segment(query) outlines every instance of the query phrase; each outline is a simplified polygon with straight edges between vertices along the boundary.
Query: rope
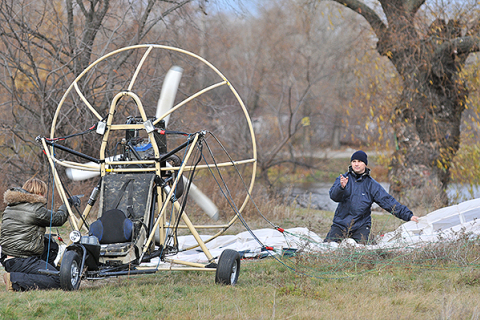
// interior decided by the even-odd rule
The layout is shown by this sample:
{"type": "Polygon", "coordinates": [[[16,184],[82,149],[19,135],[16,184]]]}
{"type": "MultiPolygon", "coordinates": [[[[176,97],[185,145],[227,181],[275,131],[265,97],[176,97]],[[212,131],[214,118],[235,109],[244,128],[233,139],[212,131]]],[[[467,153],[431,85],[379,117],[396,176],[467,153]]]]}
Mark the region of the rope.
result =
{"type": "Polygon", "coordinates": [[[62,141],[67,139],[70,138],[82,135],[89,133],[94,130],[96,130],[97,124],[94,125],[86,130],[82,132],[65,136],[56,138],[45,138],[45,140],[50,141],[62,141]]]}
{"type": "MultiPolygon", "coordinates": [[[[286,256],[283,252],[279,254],[261,242],[251,229],[238,209],[230,191],[220,171],[215,157],[206,139],[205,144],[214,164],[213,168],[208,167],[217,185],[228,204],[238,217],[240,221],[256,242],[260,245],[262,252],[266,251],[268,256],[273,258],[288,269],[297,274],[318,279],[347,279],[364,274],[393,265],[397,265],[414,258],[414,262],[423,266],[430,267],[436,261],[427,259],[416,259],[412,249],[399,244],[398,248],[381,249],[373,250],[358,248],[335,248],[325,243],[316,241],[307,236],[286,231],[282,228],[275,225],[263,215],[252,197],[244,180],[233,160],[221,143],[212,132],[208,132],[218,143],[230,160],[237,174],[241,179],[243,186],[253,203],[257,213],[267,222],[282,234],[289,247],[292,243],[299,244],[295,247],[304,249],[313,245],[323,249],[323,251],[311,252],[305,252],[301,255],[296,255],[292,258],[286,256]],[[329,263],[323,263],[318,267],[309,267],[311,259],[329,263]],[[398,251],[402,249],[406,251],[398,251]]],[[[202,158],[207,162],[203,153],[202,158]]],[[[382,225],[383,230],[387,222],[382,225]]],[[[471,265],[480,266],[476,263],[471,265]]]]}
{"type": "MultiPolygon", "coordinates": [[[[248,188],[234,161],[231,157],[226,149],[216,136],[211,132],[208,132],[216,141],[220,146],[229,159],[235,169],[237,174],[240,178],[246,191],[257,211],[263,219],[273,227],[278,230],[278,226],[275,225],[264,216],[261,212],[250,193],[249,194],[248,188]]],[[[212,157],[213,158],[214,158],[212,153],[210,149],[209,150],[212,157]]]]}
{"type": "MultiPolygon", "coordinates": [[[[45,268],[48,269],[48,264],[50,252],[50,248],[52,229],[52,224],[54,208],[54,195],[55,181],[53,178],[53,173],[50,169],[50,173],[52,174],[51,180],[52,178],[52,191],[50,215],[49,236],[48,241],[47,252],[46,263],[45,268]]],[[[54,157],[55,155],[55,149],[56,148],[52,147],[52,153],[54,157]]],[[[53,169],[55,170],[55,163],[53,169]]]]}

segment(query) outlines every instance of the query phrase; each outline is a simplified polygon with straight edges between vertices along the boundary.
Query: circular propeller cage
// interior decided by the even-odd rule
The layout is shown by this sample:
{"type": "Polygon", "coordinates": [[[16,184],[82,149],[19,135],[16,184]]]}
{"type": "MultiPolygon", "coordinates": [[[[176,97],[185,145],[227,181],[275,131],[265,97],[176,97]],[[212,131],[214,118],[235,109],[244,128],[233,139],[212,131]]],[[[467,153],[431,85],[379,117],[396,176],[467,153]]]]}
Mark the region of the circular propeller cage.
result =
{"type": "MultiPolygon", "coordinates": [[[[70,85],[59,103],[51,125],[49,141],[66,140],[62,143],[71,149],[101,160],[100,164],[89,161],[70,153],[59,152],[52,144],[48,146],[50,164],[57,168],[64,166],[70,179],[73,171],[78,175],[74,180],[85,180],[84,185],[91,181],[92,185],[98,180],[91,177],[122,173],[121,165],[114,166],[118,152],[125,143],[125,131],[131,131],[130,137],[135,137],[139,152],[143,155],[141,147],[153,142],[152,124],[158,133],[163,129],[166,143],[163,151],[172,152],[187,141],[200,143],[192,149],[189,144],[175,153],[183,166],[183,175],[186,179],[185,188],[192,181],[191,190],[200,190],[200,195],[207,198],[218,210],[218,217],[212,218],[195,199],[185,201],[185,210],[197,229],[214,229],[213,233],[206,242],[224,233],[241,215],[247,207],[255,180],[257,155],[253,126],[246,107],[235,88],[219,70],[205,59],[188,51],[173,47],[150,44],[122,48],[105,55],[88,66],[70,85]],[[178,73],[171,80],[167,76],[170,70],[178,73]]],[[[150,170],[164,171],[181,170],[177,163],[159,163],[158,158],[162,150],[154,147],[150,170]]],[[[62,184],[62,173],[54,172],[59,182],[57,189],[64,200],[68,197],[62,184]]],[[[123,164],[128,172],[143,171],[135,161],[123,164]]],[[[77,217],[72,225],[78,230],[83,224],[77,217]]],[[[178,233],[187,228],[178,223],[178,233]]],[[[166,220],[164,228],[174,222],[166,220]]]]}

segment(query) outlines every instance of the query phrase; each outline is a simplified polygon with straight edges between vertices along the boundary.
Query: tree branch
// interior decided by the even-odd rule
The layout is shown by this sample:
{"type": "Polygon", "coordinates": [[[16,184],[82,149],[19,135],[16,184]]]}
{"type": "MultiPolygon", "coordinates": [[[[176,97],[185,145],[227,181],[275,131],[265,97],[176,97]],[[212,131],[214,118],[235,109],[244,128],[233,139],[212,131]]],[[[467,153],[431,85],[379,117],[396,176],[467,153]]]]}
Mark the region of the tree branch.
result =
{"type": "Polygon", "coordinates": [[[152,21],[148,27],[147,26],[145,32],[141,34],[139,31],[139,36],[138,41],[141,41],[145,35],[149,33],[152,28],[160,21],[163,21],[166,16],[182,7],[183,6],[191,2],[193,0],[185,0],[181,2],[176,4],[176,6],[170,8],[164,12],[159,15],[156,19],[152,21]]]}
{"type": "Polygon", "coordinates": [[[382,21],[378,15],[368,6],[361,2],[357,0],[330,0],[340,4],[352,10],[360,15],[365,18],[365,19],[370,25],[379,39],[386,31],[387,27],[382,21]]]}
{"type": "Polygon", "coordinates": [[[74,53],[77,45],[76,44],[76,38],[74,24],[74,20],[73,5],[72,0],[67,0],[66,2],[67,14],[67,28],[69,45],[71,50],[72,54],[74,53]]]}
{"type": "Polygon", "coordinates": [[[480,37],[466,36],[468,37],[462,37],[456,38],[451,41],[446,41],[436,48],[435,52],[435,56],[440,57],[449,56],[453,54],[459,55],[464,54],[475,52],[480,52],[480,37]],[[453,52],[447,52],[448,50],[453,52]]]}
{"type": "Polygon", "coordinates": [[[405,0],[404,7],[405,11],[410,14],[414,15],[425,2],[425,0],[405,0]]]}

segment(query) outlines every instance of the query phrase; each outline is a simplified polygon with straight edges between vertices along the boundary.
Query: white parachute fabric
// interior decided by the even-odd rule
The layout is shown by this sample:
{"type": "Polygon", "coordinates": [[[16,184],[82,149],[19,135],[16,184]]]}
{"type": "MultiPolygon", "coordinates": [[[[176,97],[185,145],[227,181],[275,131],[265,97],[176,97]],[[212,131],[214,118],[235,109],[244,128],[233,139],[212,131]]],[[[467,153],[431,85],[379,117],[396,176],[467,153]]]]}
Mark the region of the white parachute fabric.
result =
{"type": "MultiPolygon", "coordinates": [[[[226,235],[220,236],[207,243],[206,245],[213,257],[218,258],[224,249],[231,249],[239,252],[243,258],[261,258],[273,254],[284,254],[301,249],[305,251],[313,251],[315,244],[321,243],[323,239],[306,228],[299,227],[297,228],[286,229],[283,233],[274,229],[261,229],[250,231],[245,231],[236,235],[226,235]],[[270,247],[269,253],[263,248],[265,246],[270,247]]],[[[200,248],[197,247],[189,250],[182,251],[175,255],[167,258],[178,260],[201,263],[208,262],[208,259],[200,248]]],[[[192,235],[178,237],[178,246],[179,250],[184,250],[197,245],[196,241],[192,235]]],[[[148,263],[142,263],[142,265],[156,266],[159,263],[157,259],[153,259],[148,263]]],[[[201,237],[204,241],[212,236],[201,235],[201,237]]]]}
{"type": "Polygon", "coordinates": [[[439,209],[430,213],[426,216],[419,218],[418,224],[412,221],[405,223],[395,230],[384,235],[378,245],[382,247],[386,246],[390,243],[398,245],[398,243],[411,244],[418,244],[436,242],[447,240],[454,240],[461,236],[469,235],[474,236],[480,235],[480,198],[463,202],[459,204],[439,209]]]}
{"type": "MultiPolygon", "coordinates": [[[[434,211],[427,215],[420,218],[418,223],[412,221],[404,223],[394,231],[385,234],[376,240],[376,244],[368,245],[361,245],[350,239],[346,239],[340,244],[333,242],[324,244],[322,238],[306,228],[301,227],[286,229],[283,233],[274,229],[262,229],[250,231],[245,231],[236,235],[224,235],[216,238],[206,244],[213,257],[219,257],[223,250],[230,249],[238,251],[243,258],[261,258],[271,255],[280,255],[297,251],[308,252],[322,252],[354,247],[367,250],[390,249],[403,249],[412,248],[430,243],[445,241],[452,241],[464,236],[475,237],[480,236],[480,198],[434,211]],[[265,246],[270,248],[267,253],[265,246]]],[[[207,257],[198,247],[186,250],[197,245],[196,239],[191,235],[178,237],[179,253],[168,258],[192,262],[204,263],[208,261],[207,257]]],[[[152,266],[164,264],[153,258],[150,263],[142,264],[152,266]]],[[[211,237],[206,235],[200,237],[205,240],[211,237]]]]}

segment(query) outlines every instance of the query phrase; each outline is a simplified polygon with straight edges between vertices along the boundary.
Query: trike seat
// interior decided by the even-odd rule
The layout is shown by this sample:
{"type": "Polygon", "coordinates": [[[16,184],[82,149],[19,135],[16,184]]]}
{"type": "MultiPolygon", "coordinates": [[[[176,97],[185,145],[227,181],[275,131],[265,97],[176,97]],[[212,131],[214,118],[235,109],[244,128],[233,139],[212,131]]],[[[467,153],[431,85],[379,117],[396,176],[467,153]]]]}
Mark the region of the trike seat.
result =
{"type": "Polygon", "coordinates": [[[155,182],[155,174],[151,173],[131,173],[127,174],[110,174],[103,177],[100,190],[100,195],[98,220],[91,225],[90,233],[98,237],[101,245],[100,256],[100,262],[112,264],[121,264],[128,263],[138,258],[143,249],[144,242],[150,231],[150,225],[153,223],[149,219],[151,211],[154,210],[154,199],[156,195],[155,182]],[[131,221],[130,230],[130,234],[127,229],[128,223],[118,222],[119,215],[111,215],[114,218],[102,219],[102,215],[109,215],[112,211],[120,211],[125,213],[125,219],[131,221]],[[121,242],[112,242],[107,239],[125,239],[121,242]],[[101,227],[98,229],[99,223],[101,219],[101,227]]]}

